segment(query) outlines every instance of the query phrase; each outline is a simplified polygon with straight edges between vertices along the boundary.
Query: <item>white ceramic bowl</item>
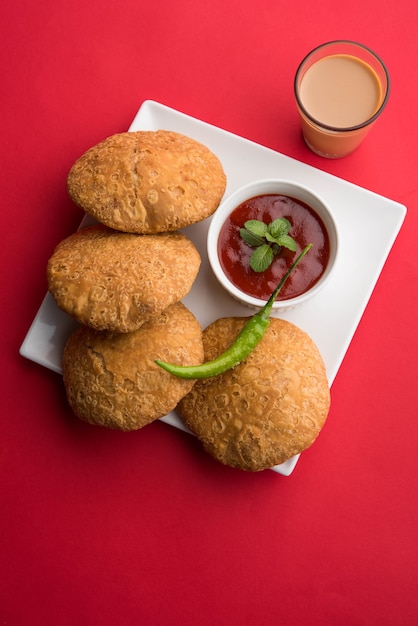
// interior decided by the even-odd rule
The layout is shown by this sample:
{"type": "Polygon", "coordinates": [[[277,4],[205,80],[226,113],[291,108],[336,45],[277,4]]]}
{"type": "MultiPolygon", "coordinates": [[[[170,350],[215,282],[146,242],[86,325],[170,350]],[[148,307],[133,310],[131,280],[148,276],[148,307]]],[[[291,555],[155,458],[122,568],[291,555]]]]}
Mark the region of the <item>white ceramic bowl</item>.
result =
{"type": "Polygon", "coordinates": [[[218,239],[220,231],[226,219],[233,210],[246,200],[260,195],[271,194],[285,195],[301,201],[307,205],[318,214],[328,232],[330,248],[329,260],[326,269],[320,278],[312,288],[297,297],[275,301],[272,309],[276,312],[292,308],[305,302],[320,292],[331,278],[337,257],[338,251],[338,233],[336,224],[331,210],[319,196],[307,187],[302,184],[282,179],[263,179],[248,184],[240,188],[224,199],[212,217],[208,232],[207,247],[209,261],[213,271],[220,284],[228,291],[230,295],[245,305],[254,308],[261,308],[266,301],[248,295],[235,286],[224,273],[218,255],[218,239]]]}

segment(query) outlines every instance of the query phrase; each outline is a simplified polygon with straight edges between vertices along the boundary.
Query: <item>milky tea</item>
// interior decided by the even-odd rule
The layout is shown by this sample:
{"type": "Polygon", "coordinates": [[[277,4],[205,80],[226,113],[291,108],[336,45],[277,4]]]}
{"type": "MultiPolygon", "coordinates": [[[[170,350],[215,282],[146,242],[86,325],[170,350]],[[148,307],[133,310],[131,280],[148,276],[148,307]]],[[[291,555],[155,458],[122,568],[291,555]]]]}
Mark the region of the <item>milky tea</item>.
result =
{"type": "Polygon", "coordinates": [[[323,45],[311,52],[300,65],[295,80],[295,95],[302,123],[302,131],[306,143],[316,153],[326,157],[335,158],[345,156],[357,148],[385,106],[389,91],[389,77],[383,64],[370,50],[352,42],[338,41],[323,45]]]}

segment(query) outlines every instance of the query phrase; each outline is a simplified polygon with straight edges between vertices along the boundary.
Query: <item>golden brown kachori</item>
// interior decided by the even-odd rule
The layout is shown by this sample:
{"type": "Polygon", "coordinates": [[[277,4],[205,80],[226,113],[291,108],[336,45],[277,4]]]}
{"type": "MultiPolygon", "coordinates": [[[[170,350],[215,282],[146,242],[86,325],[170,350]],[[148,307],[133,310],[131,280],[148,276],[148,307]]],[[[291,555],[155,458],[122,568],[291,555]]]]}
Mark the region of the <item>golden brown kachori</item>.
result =
{"type": "Polygon", "coordinates": [[[69,404],[79,418],[92,424],[125,431],[138,429],[170,412],[184,395],[192,388],[194,381],[185,381],[170,375],[155,364],[153,359],[164,359],[184,365],[203,362],[202,331],[199,322],[181,302],[174,304],[136,331],[123,334],[95,330],[82,325],[68,338],[63,355],[63,378],[69,404]]]}
{"type": "MultiPolygon", "coordinates": [[[[288,321],[272,318],[265,336],[246,360],[234,368],[216,377],[197,381],[193,388],[180,402],[177,409],[186,424],[199,438],[207,452],[223,464],[249,471],[259,471],[282,463],[311,445],[318,435],[327,417],[330,404],[330,393],[324,364],[318,348],[310,337],[298,327],[288,321]]],[[[216,358],[232,343],[248,318],[220,318],[203,331],[203,341],[206,361],[216,358]]]]}
{"type": "Polygon", "coordinates": [[[182,299],[190,290],[197,275],[201,261],[199,253],[194,245],[184,234],[179,232],[142,235],[118,232],[101,225],[85,228],[71,235],[58,244],[47,265],[48,287],[59,307],[81,323],[99,330],[111,330],[119,332],[131,332],[172,304],[182,299]]]}
{"type": "Polygon", "coordinates": [[[221,162],[211,150],[196,140],[176,132],[165,130],[118,133],[109,137],[86,151],[73,165],[67,178],[67,189],[73,201],[100,222],[117,230],[146,234],[177,230],[211,216],[218,206],[226,188],[226,178],[221,162]]]}

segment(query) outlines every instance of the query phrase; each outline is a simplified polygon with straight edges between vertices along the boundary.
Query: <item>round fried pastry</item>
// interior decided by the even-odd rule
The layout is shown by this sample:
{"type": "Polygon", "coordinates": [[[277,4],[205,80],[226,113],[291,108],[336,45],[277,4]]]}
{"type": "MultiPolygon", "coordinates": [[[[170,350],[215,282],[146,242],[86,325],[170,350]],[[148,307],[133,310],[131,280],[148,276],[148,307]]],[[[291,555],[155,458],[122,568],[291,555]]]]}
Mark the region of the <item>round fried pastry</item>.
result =
{"type": "MultiPolygon", "coordinates": [[[[187,425],[199,438],[207,452],[223,464],[249,471],[259,471],[282,463],[311,445],[319,434],[328,414],[330,403],[330,394],[324,363],[317,347],[309,336],[295,325],[280,319],[272,318],[266,334],[250,356],[240,365],[216,377],[197,381],[191,392],[180,401],[177,410],[187,425]]],[[[210,325],[202,334],[206,361],[215,358],[231,344],[245,322],[247,318],[222,318],[210,325]]]]}
{"type": "Polygon", "coordinates": [[[111,330],[119,332],[131,332],[172,304],[182,299],[190,290],[199,270],[201,258],[194,244],[183,234],[178,232],[143,235],[118,232],[101,225],[81,229],[58,244],[47,265],[48,288],[60,308],[80,322],[98,330],[111,330]]]}
{"type": "Polygon", "coordinates": [[[203,358],[202,329],[193,314],[181,303],[176,303],[135,332],[123,334],[95,330],[82,325],[68,338],[63,355],[63,378],[69,404],[79,418],[92,424],[125,431],[136,430],[172,411],[180,399],[192,388],[194,381],[186,381],[171,376],[154,363],[154,359],[168,360],[181,364],[190,364],[202,362],[203,358]]]}
{"type": "Polygon", "coordinates": [[[200,221],[210,216],[217,209],[226,187],[226,177],[221,163],[215,154],[204,145],[182,134],[166,130],[126,132],[113,135],[88,150],[73,165],[67,178],[67,189],[74,202],[102,223],[117,230],[139,233],[152,233],[173,231],[200,221]]]}

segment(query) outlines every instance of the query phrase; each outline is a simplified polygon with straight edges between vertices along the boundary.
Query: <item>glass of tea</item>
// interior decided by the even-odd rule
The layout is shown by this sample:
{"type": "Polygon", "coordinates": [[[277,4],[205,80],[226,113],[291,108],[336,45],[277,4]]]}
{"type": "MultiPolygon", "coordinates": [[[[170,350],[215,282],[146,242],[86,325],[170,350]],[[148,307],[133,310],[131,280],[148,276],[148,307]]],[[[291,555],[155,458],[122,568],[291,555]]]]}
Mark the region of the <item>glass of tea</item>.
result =
{"type": "Polygon", "coordinates": [[[381,59],[368,47],[352,41],[340,40],[322,44],[310,52],[303,60],[297,70],[294,83],[296,101],[302,124],[302,131],[305,142],[312,151],[324,157],[337,158],[348,155],[358,147],[385,107],[388,100],[390,88],[390,78],[386,67],[381,59]]]}

